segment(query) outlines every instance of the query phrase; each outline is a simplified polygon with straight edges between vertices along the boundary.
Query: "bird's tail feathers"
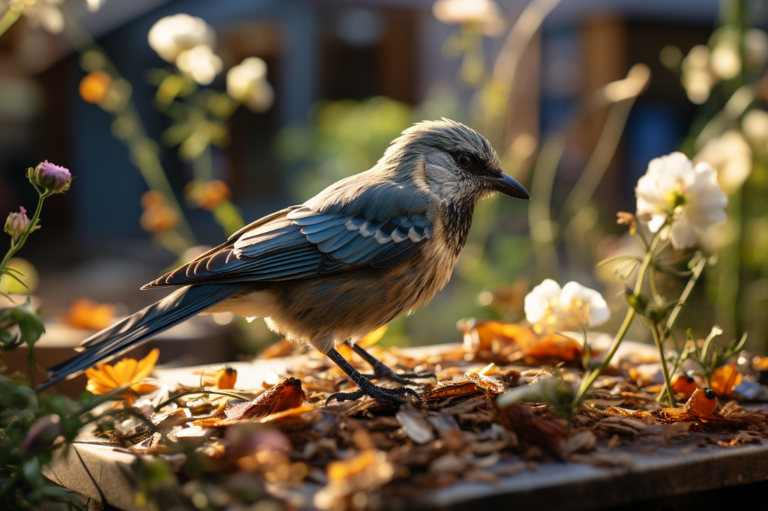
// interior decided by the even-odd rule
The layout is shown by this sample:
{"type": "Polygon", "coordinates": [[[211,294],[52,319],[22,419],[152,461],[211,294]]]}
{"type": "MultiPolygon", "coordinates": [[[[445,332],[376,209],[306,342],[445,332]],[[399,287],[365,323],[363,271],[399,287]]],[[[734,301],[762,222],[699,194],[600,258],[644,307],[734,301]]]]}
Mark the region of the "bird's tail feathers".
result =
{"type": "Polygon", "coordinates": [[[82,351],[73,357],[53,367],[48,370],[50,379],[39,386],[36,393],[59,382],[76,376],[87,369],[101,362],[105,362],[146,341],[150,338],[234,295],[243,290],[243,284],[213,284],[189,286],[179,289],[168,296],[108,328],[96,333],[81,344],[82,351]]]}

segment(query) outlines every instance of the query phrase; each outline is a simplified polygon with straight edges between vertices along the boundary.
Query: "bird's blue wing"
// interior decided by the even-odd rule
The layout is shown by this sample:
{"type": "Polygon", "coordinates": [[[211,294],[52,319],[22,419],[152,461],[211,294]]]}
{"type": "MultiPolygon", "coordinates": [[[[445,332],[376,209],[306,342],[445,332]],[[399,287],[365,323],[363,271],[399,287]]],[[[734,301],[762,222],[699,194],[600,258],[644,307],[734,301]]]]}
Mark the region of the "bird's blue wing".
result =
{"type": "Polygon", "coordinates": [[[425,215],[405,215],[386,220],[369,219],[362,215],[330,214],[317,213],[306,207],[286,209],[284,214],[254,223],[249,230],[244,230],[224,244],[144,287],[247,281],[276,281],[310,277],[367,266],[385,268],[404,261],[416,253],[431,236],[431,227],[425,215]]]}

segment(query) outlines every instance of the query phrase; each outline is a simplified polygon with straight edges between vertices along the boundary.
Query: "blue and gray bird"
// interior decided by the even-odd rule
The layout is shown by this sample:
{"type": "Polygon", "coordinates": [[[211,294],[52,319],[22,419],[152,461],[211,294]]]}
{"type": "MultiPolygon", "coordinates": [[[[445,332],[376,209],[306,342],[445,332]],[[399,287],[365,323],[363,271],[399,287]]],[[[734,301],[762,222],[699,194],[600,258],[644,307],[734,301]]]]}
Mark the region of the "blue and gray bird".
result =
{"type": "Polygon", "coordinates": [[[446,285],[466,241],[476,202],[496,192],[527,200],[531,196],[518,182],[502,172],[497,154],[485,138],[463,124],[445,119],[418,123],[402,132],[372,169],[337,182],[302,205],[289,207],[253,222],[230,237],[228,241],[141,288],[177,287],[176,292],[83,341],[81,353],[49,370],[50,378],[38,390],[79,374],[90,367],[113,358],[194,315],[227,312],[250,318],[263,317],[270,329],[296,342],[308,343],[339,365],[359,388],[356,392],[338,393],[328,398],[344,401],[367,395],[396,405],[401,402],[399,396],[414,392],[406,387],[386,388],[377,386],[351,366],[334,347],[345,342],[373,366],[375,378],[410,384],[404,377],[416,378],[424,375],[397,375],[354,343],[368,333],[427,302],[446,285]]]}

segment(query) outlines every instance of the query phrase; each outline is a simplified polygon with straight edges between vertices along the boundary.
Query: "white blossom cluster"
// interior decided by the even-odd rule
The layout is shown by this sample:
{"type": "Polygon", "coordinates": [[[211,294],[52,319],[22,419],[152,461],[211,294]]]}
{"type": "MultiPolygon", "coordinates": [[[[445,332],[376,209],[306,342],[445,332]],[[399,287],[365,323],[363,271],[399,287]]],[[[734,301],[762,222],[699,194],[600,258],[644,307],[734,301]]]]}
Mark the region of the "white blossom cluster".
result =
{"type": "MultiPolygon", "coordinates": [[[[165,17],[156,22],[150,30],[148,36],[150,46],[165,60],[176,65],[181,72],[201,85],[210,85],[223,69],[223,61],[214,51],[216,36],[214,31],[204,20],[183,13],[165,17]]],[[[262,59],[255,57],[248,57],[240,64],[231,68],[227,73],[227,91],[230,96],[239,101],[255,112],[265,111],[272,105],[274,98],[274,91],[266,79],[267,67],[262,59]]]]}

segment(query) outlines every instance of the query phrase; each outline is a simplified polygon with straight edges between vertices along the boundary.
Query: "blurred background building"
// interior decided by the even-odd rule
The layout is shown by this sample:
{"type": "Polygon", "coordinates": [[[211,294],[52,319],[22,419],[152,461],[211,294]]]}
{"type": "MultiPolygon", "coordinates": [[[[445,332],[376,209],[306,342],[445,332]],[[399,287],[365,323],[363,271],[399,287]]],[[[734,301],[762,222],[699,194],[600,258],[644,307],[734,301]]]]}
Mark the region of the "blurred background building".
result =
{"type": "MultiPolygon", "coordinates": [[[[36,291],[48,317],[63,317],[76,297],[121,304],[131,311],[158,298],[156,293],[135,290],[184,256],[190,246],[219,244],[240,216],[247,222],[287,205],[302,202],[342,176],[370,168],[392,138],[416,120],[446,116],[477,126],[478,92],[499,63],[509,32],[529,4],[528,0],[498,0],[497,27],[487,29],[442,22],[432,0],[131,0],[47,2],[63,12],[61,32],[53,33],[21,19],[0,40],[0,212],[32,207],[35,197],[24,176],[24,169],[46,159],[71,169],[74,179],[70,193],[47,201],[42,232],[32,237],[23,255],[44,277],[36,291]],[[215,32],[220,69],[211,83],[191,92],[176,91],[165,104],[160,97],[172,68],[149,44],[148,32],[160,19],[182,13],[203,19],[215,32]],[[274,101],[266,108],[211,107],[227,87],[227,71],[249,57],[262,58],[274,101]],[[161,220],[144,217],[151,208],[147,175],[159,169],[166,177],[191,232],[183,234],[178,217],[171,222],[185,240],[164,237],[161,220]],[[213,180],[228,185],[221,198],[235,208],[206,207],[190,188],[191,181],[203,185],[213,180]],[[196,127],[195,109],[205,104],[209,138],[192,155],[178,153],[196,127]],[[88,85],[99,84],[96,70],[108,73],[102,92],[118,94],[115,107],[101,96],[89,98],[88,85]]],[[[458,341],[455,321],[468,315],[521,319],[522,295],[545,276],[578,277],[585,284],[617,292],[617,286],[593,271],[594,263],[609,253],[621,230],[614,225],[616,211],[634,211],[634,187],[650,159],[682,148],[700,111],[673,70],[695,45],[705,45],[724,17],[718,0],[561,0],[539,25],[530,20],[533,36],[520,52],[500,136],[489,137],[512,165],[511,173],[529,187],[541,146],[551,136],[575,122],[556,171],[551,204],[564,201],[593,155],[610,112],[608,103],[576,117],[597,90],[626,76],[634,64],[646,64],[652,78],[631,108],[618,145],[588,207],[589,225],[581,249],[555,248],[563,257],[548,270],[536,263],[536,234],[532,245],[527,206],[496,201],[477,217],[472,240],[449,288],[426,309],[396,323],[388,334],[389,342],[432,343],[458,341]]],[[[254,351],[271,337],[261,325],[239,333],[242,351],[254,351]]],[[[750,27],[764,23],[765,2],[749,2],[750,27]]],[[[743,314],[731,324],[733,333],[744,328],[748,317],[743,314]]],[[[558,2],[539,2],[545,11],[558,2]]]]}

